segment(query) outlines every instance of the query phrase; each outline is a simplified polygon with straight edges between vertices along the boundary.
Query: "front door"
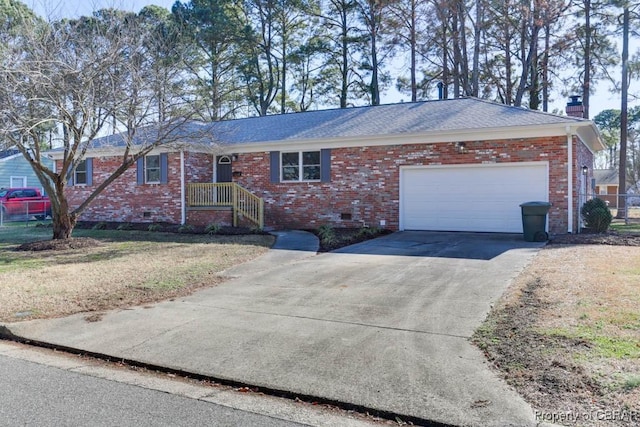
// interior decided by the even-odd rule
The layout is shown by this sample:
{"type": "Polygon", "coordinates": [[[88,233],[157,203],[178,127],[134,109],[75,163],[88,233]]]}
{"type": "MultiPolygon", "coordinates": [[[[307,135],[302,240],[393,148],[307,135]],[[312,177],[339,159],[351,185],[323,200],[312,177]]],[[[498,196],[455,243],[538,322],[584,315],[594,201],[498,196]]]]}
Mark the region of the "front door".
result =
{"type": "MultiPolygon", "coordinates": [[[[216,183],[228,183],[232,182],[232,161],[229,155],[216,156],[216,183]]],[[[216,193],[216,200],[219,205],[228,205],[232,204],[232,190],[230,186],[218,187],[216,193]]]]}
{"type": "Polygon", "coordinates": [[[221,183],[228,182],[232,182],[232,162],[230,156],[222,155],[224,156],[216,156],[216,182],[221,183]]]}

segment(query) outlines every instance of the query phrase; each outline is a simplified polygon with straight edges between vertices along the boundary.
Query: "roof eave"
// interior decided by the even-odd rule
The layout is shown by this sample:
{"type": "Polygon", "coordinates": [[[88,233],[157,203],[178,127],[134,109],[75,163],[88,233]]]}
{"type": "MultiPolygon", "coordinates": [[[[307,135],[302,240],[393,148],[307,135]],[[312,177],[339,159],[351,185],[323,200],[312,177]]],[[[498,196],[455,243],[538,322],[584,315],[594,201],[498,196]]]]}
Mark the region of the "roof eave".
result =
{"type": "MultiPolygon", "coordinates": [[[[518,139],[555,136],[566,136],[567,123],[553,123],[555,124],[500,127],[476,129],[453,130],[415,133],[411,134],[364,136],[352,137],[301,139],[265,141],[254,143],[222,143],[221,145],[226,152],[243,153],[266,151],[276,151],[301,147],[306,149],[339,148],[411,144],[427,144],[453,142],[510,139],[518,139]]],[[[593,132],[598,132],[593,125],[586,121],[570,124],[575,131],[584,127],[593,126],[593,132]]],[[[597,137],[595,141],[601,145],[594,144],[597,148],[603,145],[597,137]]]]}
{"type": "MultiPolygon", "coordinates": [[[[599,151],[605,148],[600,135],[594,123],[586,120],[568,123],[562,122],[540,125],[506,126],[478,129],[457,129],[443,131],[423,132],[408,134],[377,135],[350,137],[316,138],[265,141],[238,143],[227,143],[219,141],[213,144],[175,143],[168,146],[160,146],[155,148],[151,154],[162,152],[174,152],[184,148],[186,151],[210,153],[218,152],[231,153],[247,153],[272,151],[308,149],[313,150],[325,148],[345,148],[356,147],[413,144],[427,144],[453,142],[510,139],[520,139],[566,135],[567,131],[577,135],[594,152],[599,151]]],[[[124,147],[113,147],[87,149],[87,156],[102,157],[121,155],[124,147]]],[[[47,156],[55,160],[63,159],[63,151],[50,151],[47,156]]]]}

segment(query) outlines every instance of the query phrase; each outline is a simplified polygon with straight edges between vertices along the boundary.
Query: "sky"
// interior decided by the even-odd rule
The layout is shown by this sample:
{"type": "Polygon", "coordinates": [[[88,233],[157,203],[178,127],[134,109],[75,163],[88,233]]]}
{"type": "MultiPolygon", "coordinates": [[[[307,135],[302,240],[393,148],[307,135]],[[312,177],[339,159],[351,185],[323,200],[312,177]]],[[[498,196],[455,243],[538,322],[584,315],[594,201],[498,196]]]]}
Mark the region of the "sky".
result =
{"type": "MultiPolygon", "coordinates": [[[[85,15],[90,15],[92,11],[110,7],[129,11],[138,12],[145,6],[153,4],[170,9],[176,0],[48,0],[22,0],[40,15],[52,19],[64,17],[75,17],[85,15]]],[[[620,109],[620,95],[610,93],[611,83],[607,82],[599,82],[596,86],[596,93],[590,97],[590,114],[593,119],[601,111],[607,109],[620,109]]],[[[410,100],[410,96],[401,94],[392,89],[381,95],[381,103],[393,103],[410,100]]],[[[554,99],[550,107],[551,112],[555,109],[563,111],[568,100],[555,93],[553,93],[554,99]]],[[[630,47],[630,54],[640,50],[640,41],[634,40],[630,47]]],[[[640,93],[640,82],[634,81],[630,89],[640,93]]],[[[622,46],[622,41],[618,40],[618,45],[622,46]]],[[[630,102],[630,106],[639,104],[630,102]]]]}

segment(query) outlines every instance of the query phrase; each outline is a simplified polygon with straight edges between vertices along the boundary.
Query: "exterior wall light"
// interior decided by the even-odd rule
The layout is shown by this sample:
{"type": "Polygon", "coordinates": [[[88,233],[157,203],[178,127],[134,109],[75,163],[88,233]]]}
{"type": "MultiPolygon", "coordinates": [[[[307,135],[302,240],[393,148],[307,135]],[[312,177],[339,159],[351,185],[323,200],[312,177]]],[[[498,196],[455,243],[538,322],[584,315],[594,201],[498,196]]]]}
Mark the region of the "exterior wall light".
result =
{"type": "Polygon", "coordinates": [[[457,142],[455,145],[456,149],[459,154],[463,154],[468,153],[469,150],[468,149],[465,142],[457,142]]]}

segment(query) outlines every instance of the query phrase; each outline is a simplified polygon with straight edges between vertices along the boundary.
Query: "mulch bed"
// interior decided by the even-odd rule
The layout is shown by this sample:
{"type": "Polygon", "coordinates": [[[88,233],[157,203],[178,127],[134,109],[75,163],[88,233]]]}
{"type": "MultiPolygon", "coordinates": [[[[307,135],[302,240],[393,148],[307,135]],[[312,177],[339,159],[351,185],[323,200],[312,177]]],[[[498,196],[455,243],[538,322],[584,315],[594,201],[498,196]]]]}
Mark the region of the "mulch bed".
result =
{"type": "Polygon", "coordinates": [[[77,238],[50,240],[40,241],[25,243],[17,247],[15,251],[43,251],[52,250],[56,251],[61,250],[78,249],[101,246],[102,242],[92,238],[86,237],[79,237],[77,238]]]}
{"type": "MultiPolygon", "coordinates": [[[[178,224],[158,222],[148,223],[137,223],[135,222],[127,223],[111,221],[78,221],[75,228],[80,229],[120,230],[124,230],[149,231],[150,224],[156,227],[153,232],[169,232],[187,234],[206,234],[205,226],[194,226],[184,227],[178,224]]],[[[254,228],[244,227],[221,226],[215,234],[220,235],[236,235],[259,234],[268,234],[268,233],[254,228]]]]}
{"type": "Polygon", "coordinates": [[[392,233],[390,230],[382,229],[367,229],[367,232],[363,232],[363,228],[334,228],[333,231],[335,238],[333,242],[327,242],[323,240],[316,229],[305,230],[314,234],[319,237],[320,243],[319,252],[327,252],[375,238],[383,236],[392,233]]]}
{"type": "MultiPolygon", "coordinates": [[[[50,250],[55,251],[61,250],[78,249],[100,246],[103,244],[98,240],[87,237],[73,237],[68,239],[48,240],[24,243],[15,249],[17,251],[46,251],[50,250]]],[[[81,221],[76,224],[75,229],[123,230],[128,231],[149,231],[149,223],[96,222],[86,221],[81,221]]],[[[207,234],[205,227],[195,227],[183,228],[179,225],[167,223],[152,223],[158,226],[153,232],[165,232],[187,234],[207,234]]],[[[237,235],[260,234],[269,234],[267,232],[246,227],[221,227],[215,234],[217,235],[237,235]]]]}

